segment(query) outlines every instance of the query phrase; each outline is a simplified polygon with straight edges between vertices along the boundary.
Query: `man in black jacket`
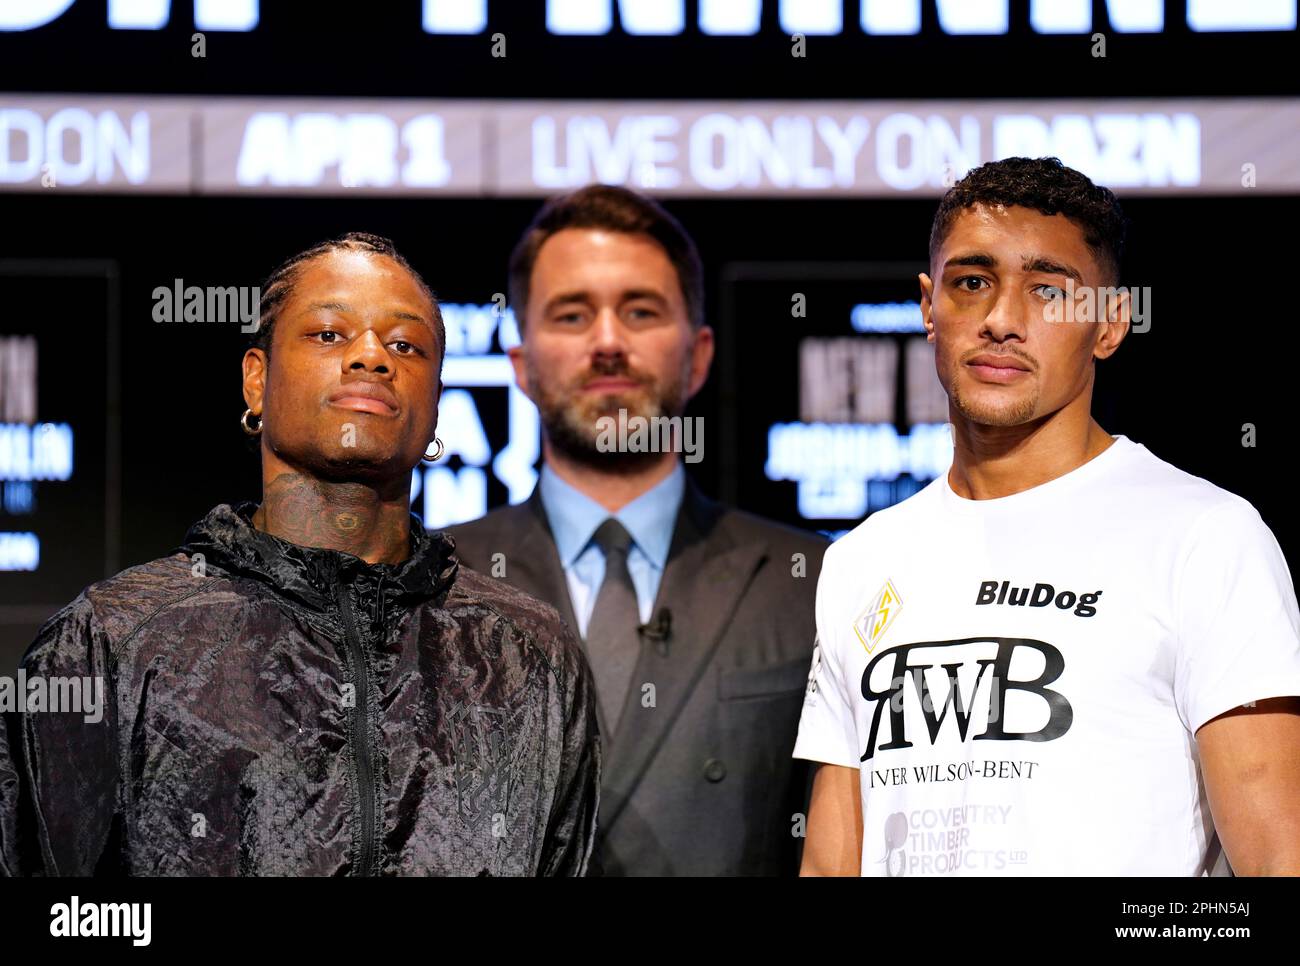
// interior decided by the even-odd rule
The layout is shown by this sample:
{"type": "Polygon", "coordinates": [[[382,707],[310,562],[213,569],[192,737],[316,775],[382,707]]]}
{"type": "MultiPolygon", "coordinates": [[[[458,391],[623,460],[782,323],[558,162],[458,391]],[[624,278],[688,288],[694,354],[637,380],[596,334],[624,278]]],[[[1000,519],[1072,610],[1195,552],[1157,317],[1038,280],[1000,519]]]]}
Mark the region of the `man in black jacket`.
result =
{"type": "Polygon", "coordinates": [[[384,238],[353,234],[304,252],[281,267],[263,289],[261,325],[244,359],[244,432],[261,437],[262,504],[219,505],[193,527],[179,551],[91,586],[43,626],[20,672],[55,694],[58,683],[103,686],[104,706],[95,714],[26,709],[8,756],[0,733],[0,867],[8,873],[193,875],[584,874],[592,846],[600,765],[590,674],[579,647],[552,608],[458,565],[445,534],[428,534],[409,510],[409,476],[435,433],[445,335],[436,301],[422,280],[384,238]]]}
{"type": "Polygon", "coordinates": [[[677,221],[653,201],[621,187],[593,186],[548,201],[521,239],[511,260],[511,296],[524,344],[511,350],[517,381],[541,412],[545,466],[532,498],[451,530],[460,559],[554,605],[583,634],[596,683],[606,764],[594,868],[607,875],[793,875],[798,870],[808,765],[790,758],[814,645],[814,596],[825,540],[711,501],[687,478],[681,460],[697,461],[703,438],[683,416],[686,403],[705,383],[713,354],[713,331],[704,323],[702,271],[694,243],[677,221]],[[679,447],[614,445],[612,427],[674,426],[679,447]]]}

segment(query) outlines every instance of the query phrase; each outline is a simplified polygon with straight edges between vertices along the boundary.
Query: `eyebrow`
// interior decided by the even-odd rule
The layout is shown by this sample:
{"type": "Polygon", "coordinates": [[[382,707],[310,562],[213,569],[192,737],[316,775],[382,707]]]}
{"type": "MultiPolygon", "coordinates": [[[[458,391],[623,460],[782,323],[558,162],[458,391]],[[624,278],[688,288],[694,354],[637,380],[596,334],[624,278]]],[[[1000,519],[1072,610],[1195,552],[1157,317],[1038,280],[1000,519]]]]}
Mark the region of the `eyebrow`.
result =
{"type": "MultiPolygon", "coordinates": [[[[1056,261],[1041,255],[1023,257],[1021,267],[1022,271],[1066,276],[1081,284],[1083,280],[1081,273],[1069,265],[1056,261]]],[[[993,269],[998,266],[998,259],[988,252],[973,252],[967,254],[955,256],[946,261],[944,267],[946,269],[951,266],[966,266],[981,267],[993,269]]]]}
{"type": "MultiPolygon", "coordinates": [[[[307,310],[326,310],[350,313],[354,311],[353,307],[347,303],[335,302],[316,302],[308,305],[307,310]]],[[[390,313],[391,318],[425,323],[426,321],[422,316],[398,310],[390,313]]]]}
{"type": "Polygon", "coordinates": [[[631,301],[639,299],[644,299],[666,304],[668,303],[666,297],[656,290],[648,289],[634,289],[626,291],[622,294],[621,301],[631,301]]]}
{"type": "Polygon", "coordinates": [[[975,252],[962,255],[955,256],[947,260],[944,265],[945,270],[951,266],[968,266],[990,268],[995,268],[998,264],[997,260],[993,255],[983,252],[975,252]]]}
{"type": "Polygon", "coordinates": [[[1022,260],[1022,270],[1029,272],[1062,275],[1073,279],[1081,284],[1083,280],[1081,273],[1072,267],[1063,263],[1054,261],[1043,256],[1036,256],[1022,260]]]}
{"type": "MultiPolygon", "coordinates": [[[[578,303],[589,305],[593,302],[591,294],[583,289],[569,292],[563,292],[553,297],[546,302],[543,308],[544,312],[552,310],[556,306],[568,303],[578,303]]],[[[629,289],[620,294],[619,301],[623,302],[641,299],[651,300],[664,305],[668,304],[667,298],[658,291],[651,289],[629,289]]]]}

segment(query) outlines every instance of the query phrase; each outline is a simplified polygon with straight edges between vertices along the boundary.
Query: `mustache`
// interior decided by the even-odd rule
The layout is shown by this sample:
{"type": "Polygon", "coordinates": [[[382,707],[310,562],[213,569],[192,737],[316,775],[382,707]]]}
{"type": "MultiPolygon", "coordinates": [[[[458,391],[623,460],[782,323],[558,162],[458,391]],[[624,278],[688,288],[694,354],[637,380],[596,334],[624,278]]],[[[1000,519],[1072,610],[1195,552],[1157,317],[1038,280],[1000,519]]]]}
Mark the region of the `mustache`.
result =
{"type": "Polygon", "coordinates": [[[628,363],[625,357],[618,356],[598,357],[587,370],[577,380],[577,385],[584,386],[599,378],[618,377],[630,379],[643,386],[653,385],[653,380],[645,374],[633,369],[628,363]]]}

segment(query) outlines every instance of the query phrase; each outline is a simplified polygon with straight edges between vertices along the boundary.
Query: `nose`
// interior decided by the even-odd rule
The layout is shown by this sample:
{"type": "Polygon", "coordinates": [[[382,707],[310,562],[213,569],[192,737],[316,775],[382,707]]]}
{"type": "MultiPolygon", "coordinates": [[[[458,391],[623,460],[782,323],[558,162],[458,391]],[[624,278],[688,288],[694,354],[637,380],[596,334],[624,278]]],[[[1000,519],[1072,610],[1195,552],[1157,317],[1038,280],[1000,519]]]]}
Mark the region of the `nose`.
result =
{"type": "Polygon", "coordinates": [[[349,344],[343,356],[342,364],[345,371],[364,370],[390,376],[393,372],[388,352],[373,329],[367,329],[349,344]]]}
{"type": "Polygon", "coordinates": [[[627,351],[626,330],[616,311],[611,307],[604,307],[597,312],[592,330],[592,354],[599,356],[613,356],[626,355],[627,351]]]}
{"type": "Polygon", "coordinates": [[[594,324],[591,328],[591,358],[607,365],[618,359],[627,359],[628,351],[628,333],[614,308],[606,307],[597,312],[594,324]]]}
{"type": "Polygon", "coordinates": [[[981,335],[993,342],[1000,343],[1013,338],[1024,343],[1027,333],[1028,308],[1022,295],[1011,286],[1004,286],[998,294],[983,322],[981,335]]]}

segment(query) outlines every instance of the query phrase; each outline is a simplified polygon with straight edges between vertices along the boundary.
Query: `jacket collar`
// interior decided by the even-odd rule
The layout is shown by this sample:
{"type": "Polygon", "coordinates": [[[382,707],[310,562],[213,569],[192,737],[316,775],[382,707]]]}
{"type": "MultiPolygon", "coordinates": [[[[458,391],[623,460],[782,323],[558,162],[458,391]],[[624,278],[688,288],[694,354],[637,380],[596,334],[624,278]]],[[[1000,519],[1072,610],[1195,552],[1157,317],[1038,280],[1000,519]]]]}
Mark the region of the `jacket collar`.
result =
{"type": "Polygon", "coordinates": [[[444,599],[459,566],[453,555],[454,543],[446,533],[426,531],[420,518],[411,514],[411,555],[399,565],[370,564],[351,554],[329,549],[300,546],[254,528],[250,520],[258,505],[250,501],[218,505],[188,531],[180,551],[190,555],[202,553],[206,562],[227,572],[257,579],[317,610],[332,610],[338,586],[352,584],[363,597],[384,605],[412,606],[430,598],[444,599]]]}

